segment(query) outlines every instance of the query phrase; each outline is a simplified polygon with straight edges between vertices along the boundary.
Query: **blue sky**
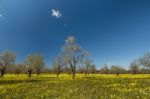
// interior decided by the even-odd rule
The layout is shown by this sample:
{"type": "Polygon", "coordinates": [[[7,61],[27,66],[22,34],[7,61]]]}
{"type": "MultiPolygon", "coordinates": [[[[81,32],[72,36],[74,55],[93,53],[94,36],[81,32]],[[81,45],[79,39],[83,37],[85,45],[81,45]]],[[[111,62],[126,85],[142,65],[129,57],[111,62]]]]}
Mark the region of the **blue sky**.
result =
{"type": "Polygon", "coordinates": [[[150,51],[150,3],[148,0],[0,0],[0,51],[7,50],[11,50],[17,53],[17,62],[22,64],[26,56],[26,55],[37,52],[42,53],[45,57],[45,63],[49,66],[56,55],[64,44],[67,37],[71,35],[76,37],[77,41],[82,47],[90,52],[93,59],[98,68],[104,64],[109,63],[123,66],[127,67],[131,61],[141,56],[146,52],[150,51]],[[52,9],[59,12],[60,16],[57,18],[54,14],[52,17],[52,9]]]}

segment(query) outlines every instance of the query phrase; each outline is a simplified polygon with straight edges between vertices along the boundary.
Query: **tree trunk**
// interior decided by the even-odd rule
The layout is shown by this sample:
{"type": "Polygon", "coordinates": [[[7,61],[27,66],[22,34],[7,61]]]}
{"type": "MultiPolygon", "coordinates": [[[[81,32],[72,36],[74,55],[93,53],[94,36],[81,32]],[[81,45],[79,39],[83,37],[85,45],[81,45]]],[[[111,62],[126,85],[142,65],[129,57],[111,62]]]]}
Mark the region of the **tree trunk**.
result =
{"type": "Polygon", "coordinates": [[[31,70],[27,72],[29,72],[29,79],[31,77],[32,71],[31,70]]]}
{"type": "Polygon", "coordinates": [[[37,75],[38,77],[40,73],[40,72],[38,70],[37,75]]]}
{"type": "Polygon", "coordinates": [[[37,75],[38,77],[40,73],[40,69],[38,67],[37,71],[37,75]]]}
{"type": "Polygon", "coordinates": [[[59,69],[57,69],[57,77],[59,77],[59,69]]]}
{"type": "Polygon", "coordinates": [[[59,73],[57,71],[57,77],[59,77],[59,73]]]}
{"type": "Polygon", "coordinates": [[[134,70],[133,75],[136,75],[136,71],[135,72],[134,70]]]}
{"type": "Polygon", "coordinates": [[[85,76],[85,78],[88,74],[88,71],[86,69],[85,76]]]}
{"type": "Polygon", "coordinates": [[[87,76],[88,72],[88,67],[86,66],[85,74],[85,78],[87,76]]]}
{"type": "Polygon", "coordinates": [[[20,73],[17,72],[18,73],[16,73],[18,77],[20,73]]]}
{"type": "Polygon", "coordinates": [[[75,70],[72,75],[72,78],[75,79],[75,70]]]}
{"type": "Polygon", "coordinates": [[[117,76],[119,76],[119,73],[117,73],[117,76]]]}
{"type": "Polygon", "coordinates": [[[5,76],[4,75],[4,70],[1,70],[1,77],[5,76]]]}
{"type": "Polygon", "coordinates": [[[72,70],[72,78],[75,79],[75,77],[76,69],[74,67],[72,70]]]}

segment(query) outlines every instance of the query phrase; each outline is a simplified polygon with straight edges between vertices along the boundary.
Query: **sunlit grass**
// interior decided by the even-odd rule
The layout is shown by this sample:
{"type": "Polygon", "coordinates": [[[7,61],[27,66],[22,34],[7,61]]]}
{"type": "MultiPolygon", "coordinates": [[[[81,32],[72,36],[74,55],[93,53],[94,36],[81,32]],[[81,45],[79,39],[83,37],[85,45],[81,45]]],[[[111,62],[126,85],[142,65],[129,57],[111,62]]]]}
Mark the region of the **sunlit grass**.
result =
{"type": "Polygon", "coordinates": [[[150,98],[150,75],[146,75],[142,74],[138,75],[123,74],[119,76],[114,75],[110,74],[109,75],[105,74],[97,74],[93,75],[91,74],[86,77],[84,75],[78,74],[77,73],[76,78],[77,79],[73,80],[72,77],[66,74],[61,74],[59,78],[54,74],[42,74],[37,77],[36,75],[32,75],[32,78],[27,78],[29,77],[25,74],[18,75],[12,74],[7,74],[2,78],[0,78],[0,98],[14,98],[18,99],[23,98],[30,98],[28,99],[34,98],[32,99],[38,98],[67,99],[111,99],[109,98],[116,99],[137,99],[150,98]]]}

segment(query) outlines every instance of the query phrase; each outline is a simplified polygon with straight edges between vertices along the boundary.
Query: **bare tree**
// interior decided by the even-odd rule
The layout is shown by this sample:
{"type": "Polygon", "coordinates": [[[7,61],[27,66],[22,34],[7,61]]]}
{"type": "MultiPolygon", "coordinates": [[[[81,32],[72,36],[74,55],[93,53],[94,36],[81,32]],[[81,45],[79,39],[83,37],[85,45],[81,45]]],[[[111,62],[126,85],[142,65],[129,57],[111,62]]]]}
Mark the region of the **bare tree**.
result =
{"type": "Polygon", "coordinates": [[[88,73],[89,74],[91,63],[91,61],[90,60],[86,60],[85,63],[85,75],[86,77],[88,73]]]}
{"type": "Polygon", "coordinates": [[[85,55],[83,62],[84,60],[84,64],[83,64],[85,67],[85,75],[86,77],[88,73],[89,75],[90,69],[91,64],[92,66],[92,62],[89,58],[90,55],[89,52],[85,51],[84,53],[84,57],[85,55]]]}
{"type": "Polygon", "coordinates": [[[89,68],[90,72],[91,73],[93,74],[96,73],[96,67],[93,63],[92,66],[91,64],[89,68]]]}
{"type": "Polygon", "coordinates": [[[147,53],[143,56],[143,57],[139,59],[140,65],[141,65],[146,68],[150,70],[150,52],[149,52],[147,53]]]}
{"type": "Polygon", "coordinates": [[[144,67],[143,66],[140,70],[140,73],[147,74],[149,74],[150,72],[150,70],[144,67]]]}
{"type": "Polygon", "coordinates": [[[83,74],[85,72],[85,68],[83,66],[79,66],[78,69],[78,73],[83,74]]]}
{"type": "Polygon", "coordinates": [[[33,55],[28,55],[25,60],[25,63],[27,67],[29,75],[29,77],[31,77],[34,67],[34,60],[32,56],[33,55]]]}
{"type": "Polygon", "coordinates": [[[126,70],[123,68],[124,67],[112,65],[110,69],[110,72],[117,75],[118,76],[120,75],[118,74],[125,73],[126,70]]]}
{"type": "Polygon", "coordinates": [[[19,73],[25,74],[26,73],[26,69],[27,69],[25,65],[21,64],[13,64],[9,66],[8,65],[7,72],[8,73],[13,73],[17,75],[21,74],[19,73]]]}
{"type": "Polygon", "coordinates": [[[6,70],[6,68],[14,63],[16,58],[16,54],[12,53],[14,52],[8,51],[4,51],[6,52],[2,52],[0,55],[0,66],[1,76],[2,78],[6,70]]]}
{"type": "Polygon", "coordinates": [[[43,56],[42,55],[37,53],[38,54],[34,54],[33,56],[34,60],[34,64],[37,75],[38,76],[44,68],[45,67],[44,60],[43,56]]]}
{"type": "Polygon", "coordinates": [[[105,65],[100,69],[100,73],[105,74],[109,74],[110,71],[108,65],[107,64],[103,64],[105,65]]]}
{"type": "Polygon", "coordinates": [[[45,65],[44,66],[43,56],[40,54],[30,54],[32,55],[28,55],[25,60],[25,64],[26,64],[28,69],[29,77],[31,77],[32,72],[35,70],[37,74],[37,77],[39,75],[41,71],[44,67],[45,65]]]}
{"type": "Polygon", "coordinates": [[[71,36],[67,38],[65,46],[63,47],[63,51],[65,54],[65,59],[66,61],[69,65],[71,69],[72,75],[73,80],[75,78],[76,70],[77,66],[81,63],[81,59],[82,60],[84,56],[84,52],[82,48],[77,44],[76,43],[75,38],[71,36]]]}
{"type": "Polygon", "coordinates": [[[63,68],[65,65],[64,55],[63,54],[59,54],[56,58],[53,64],[52,69],[57,75],[58,77],[59,75],[63,70],[63,68]]]}
{"type": "Polygon", "coordinates": [[[131,64],[129,68],[129,69],[133,74],[134,75],[138,73],[140,71],[138,62],[136,61],[138,60],[134,60],[131,64]]]}
{"type": "Polygon", "coordinates": [[[18,75],[22,72],[23,66],[24,65],[18,64],[14,64],[12,67],[14,73],[18,75]]]}
{"type": "Polygon", "coordinates": [[[71,73],[71,67],[67,65],[66,65],[63,70],[64,70],[64,72],[68,74],[70,77],[71,73]]]}

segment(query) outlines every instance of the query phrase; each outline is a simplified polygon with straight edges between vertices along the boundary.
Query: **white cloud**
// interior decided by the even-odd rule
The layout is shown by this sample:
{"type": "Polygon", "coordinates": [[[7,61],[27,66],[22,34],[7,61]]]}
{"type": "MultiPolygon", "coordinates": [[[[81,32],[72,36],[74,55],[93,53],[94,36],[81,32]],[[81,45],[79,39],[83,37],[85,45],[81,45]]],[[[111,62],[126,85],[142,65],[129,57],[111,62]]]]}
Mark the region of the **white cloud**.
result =
{"type": "Polygon", "coordinates": [[[51,12],[52,12],[52,16],[58,18],[60,18],[62,15],[59,10],[52,9],[51,12]]]}

